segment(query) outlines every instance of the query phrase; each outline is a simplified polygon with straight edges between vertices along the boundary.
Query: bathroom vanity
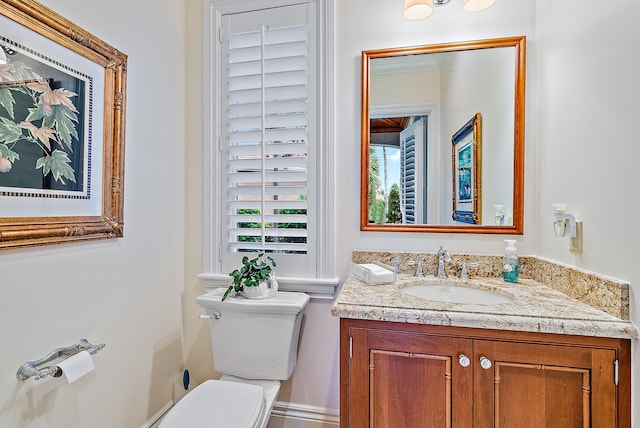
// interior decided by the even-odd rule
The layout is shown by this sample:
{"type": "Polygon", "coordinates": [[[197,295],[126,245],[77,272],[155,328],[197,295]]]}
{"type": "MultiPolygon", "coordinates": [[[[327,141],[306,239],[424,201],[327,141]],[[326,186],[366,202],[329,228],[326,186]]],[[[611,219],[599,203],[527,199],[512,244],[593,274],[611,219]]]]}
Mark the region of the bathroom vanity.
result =
{"type": "MultiPolygon", "coordinates": [[[[506,284],[499,278],[476,278],[469,281],[450,279],[439,285],[429,276],[423,279],[404,273],[396,283],[370,286],[354,278],[348,278],[331,311],[340,318],[341,380],[341,427],[554,427],[631,427],[630,377],[630,339],[637,336],[637,329],[631,322],[579,301],[533,279],[524,278],[517,284],[506,284]],[[506,301],[461,303],[431,300],[404,292],[404,288],[418,285],[480,288],[506,297],[506,301]]],[[[616,303],[625,306],[623,289],[619,297],[605,298],[608,312],[615,311],[616,303]]],[[[608,283],[602,285],[610,291],[617,287],[608,283]]],[[[530,262],[529,273],[533,272],[534,263],[530,262]]]]}
{"type": "Polygon", "coordinates": [[[628,340],[516,332],[342,319],[341,324],[341,427],[504,427],[521,426],[548,427],[557,426],[630,427],[630,353],[628,340]]]}

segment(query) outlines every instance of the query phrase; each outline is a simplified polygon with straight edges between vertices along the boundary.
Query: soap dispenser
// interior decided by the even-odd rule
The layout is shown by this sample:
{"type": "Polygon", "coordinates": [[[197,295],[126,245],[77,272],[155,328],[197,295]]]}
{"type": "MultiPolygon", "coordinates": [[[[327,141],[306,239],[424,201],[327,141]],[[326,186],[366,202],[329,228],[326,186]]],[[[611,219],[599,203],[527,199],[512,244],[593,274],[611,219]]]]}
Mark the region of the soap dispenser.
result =
{"type": "Polygon", "coordinates": [[[504,282],[517,283],[518,279],[519,269],[519,264],[516,246],[516,240],[504,240],[507,244],[505,251],[504,264],[503,262],[504,276],[504,282]]]}

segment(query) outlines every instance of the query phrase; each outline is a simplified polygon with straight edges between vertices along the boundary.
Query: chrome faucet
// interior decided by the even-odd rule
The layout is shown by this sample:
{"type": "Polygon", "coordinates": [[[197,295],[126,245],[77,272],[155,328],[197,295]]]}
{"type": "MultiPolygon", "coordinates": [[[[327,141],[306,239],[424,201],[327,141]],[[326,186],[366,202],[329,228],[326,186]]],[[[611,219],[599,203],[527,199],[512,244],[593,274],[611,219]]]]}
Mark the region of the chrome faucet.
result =
{"type": "Polygon", "coordinates": [[[460,274],[459,278],[462,280],[469,280],[469,273],[468,275],[467,267],[478,267],[479,265],[478,263],[474,262],[462,262],[460,263],[461,267],[460,274]]]}
{"type": "Polygon", "coordinates": [[[443,247],[445,246],[440,246],[437,254],[438,256],[438,267],[436,277],[442,279],[447,278],[445,267],[445,263],[451,262],[451,257],[448,251],[443,247]]]}
{"type": "Polygon", "coordinates": [[[415,265],[416,267],[415,277],[424,277],[423,268],[423,262],[420,260],[413,260],[408,262],[409,265],[415,265]]]}

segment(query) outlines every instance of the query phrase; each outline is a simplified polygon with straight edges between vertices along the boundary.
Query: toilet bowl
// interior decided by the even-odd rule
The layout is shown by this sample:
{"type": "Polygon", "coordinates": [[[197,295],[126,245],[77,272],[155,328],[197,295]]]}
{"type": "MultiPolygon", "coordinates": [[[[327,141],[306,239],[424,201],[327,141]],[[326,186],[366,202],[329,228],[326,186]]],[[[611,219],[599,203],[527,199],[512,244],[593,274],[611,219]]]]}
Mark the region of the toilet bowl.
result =
{"type": "Polygon", "coordinates": [[[170,410],[157,428],[265,428],[282,382],[290,377],[296,364],[298,342],[304,308],[310,299],[305,293],[278,292],[274,298],[262,300],[250,300],[243,297],[230,297],[222,302],[223,289],[216,289],[198,297],[197,302],[212,316],[208,322],[211,334],[215,370],[224,374],[219,380],[208,380],[191,391],[170,410]]]}
{"type": "Polygon", "coordinates": [[[173,407],[169,413],[163,419],[158,428],[214,427],[235,428],[262,428],[266,427],[271,409],[280,386],[279,382],[273,381],[276,394],[260,385],[222,378],[218,380],[208,380],[195,388],[173,407]]]}

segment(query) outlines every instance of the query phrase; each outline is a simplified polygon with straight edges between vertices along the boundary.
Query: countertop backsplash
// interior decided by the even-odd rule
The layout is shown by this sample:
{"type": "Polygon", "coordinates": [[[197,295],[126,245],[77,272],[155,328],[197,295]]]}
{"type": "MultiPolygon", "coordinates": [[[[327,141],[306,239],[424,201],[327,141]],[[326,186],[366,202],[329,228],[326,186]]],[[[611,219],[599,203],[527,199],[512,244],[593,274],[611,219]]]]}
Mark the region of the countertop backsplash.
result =
{"type": "MultiPolygon", "coordinates": [[[[519,275],[521,279],[531,279],[563,293],[579,301],[623,320],[629,320],[629,283],[535,256],[519,256],[519,262],[520,266],[519,275]]],[[[409,261],[421,260],[423,264],[423,272],[425,276],[435,275],[437,270],[437,253],[407,252],[395,252],[354,250],[352,257],[353,263],[371,263],[377,261],[390,265],[392,258],[397,257],[401,274],[413,274],[416,269],[409,261]]],[[[445,265],[448,276],[459,277],[462,262],[473,262],[478,263],[478,267],[468,267],[469,277],[500,278],[503,274],[503,255],[488,255],[457,253],[450,253],[452,261],[445,265]]]]}

